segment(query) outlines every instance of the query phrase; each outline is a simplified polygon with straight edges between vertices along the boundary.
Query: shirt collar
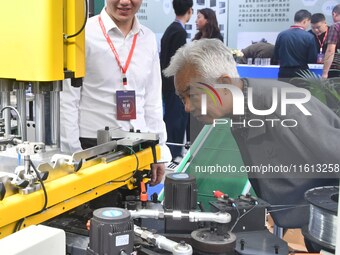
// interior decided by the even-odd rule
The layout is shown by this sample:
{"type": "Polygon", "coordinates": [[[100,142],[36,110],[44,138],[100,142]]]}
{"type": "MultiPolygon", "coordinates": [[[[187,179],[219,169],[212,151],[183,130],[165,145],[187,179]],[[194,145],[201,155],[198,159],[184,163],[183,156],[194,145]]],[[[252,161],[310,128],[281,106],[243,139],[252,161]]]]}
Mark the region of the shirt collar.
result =
{"type": "Polygon", "coordinates": [[[179,23],[182,27],[184,29],[185,29],[185,25],[178,19],[175,19],[175,22],[179,23]]]}
{"type": "MultiPolygon", "coordinates": [[[[116,30],[120,31],[116,24],[111,18],[106,11],[105,8],[103,8],[100,14],[107,33],[111,30],[116,30]]],[[[132,35],[137,34],[140,32],[144,33],[143,32],[141,25],[137,17],[138,16],[135,16],[132,28],[128,35],[132,35]]]]}

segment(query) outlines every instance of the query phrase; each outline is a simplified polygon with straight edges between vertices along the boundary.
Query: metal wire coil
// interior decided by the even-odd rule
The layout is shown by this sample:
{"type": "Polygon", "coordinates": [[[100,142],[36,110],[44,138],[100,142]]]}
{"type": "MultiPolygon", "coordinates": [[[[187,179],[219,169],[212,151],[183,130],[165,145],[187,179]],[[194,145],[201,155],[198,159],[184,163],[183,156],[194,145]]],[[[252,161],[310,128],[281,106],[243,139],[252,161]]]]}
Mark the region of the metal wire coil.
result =
{"type": "Polygon", "coordinates": [[[315,206],[311,204],[310,207],[310,216],[308,228],[309,233],[315,238],[320,241],[333,246],[335,247],[336,242],[337,228],[337,216],[321,208],[315,206]]]}

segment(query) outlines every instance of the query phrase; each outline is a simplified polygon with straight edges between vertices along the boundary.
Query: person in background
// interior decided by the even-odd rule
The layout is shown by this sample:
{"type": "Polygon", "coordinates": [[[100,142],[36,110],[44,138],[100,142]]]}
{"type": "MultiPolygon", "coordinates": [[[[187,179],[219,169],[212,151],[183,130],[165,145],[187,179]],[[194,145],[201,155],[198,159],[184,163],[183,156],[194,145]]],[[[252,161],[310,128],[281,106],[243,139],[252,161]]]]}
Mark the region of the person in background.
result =
{"type": "Polygon", "coordinates": [[[316,52],[317,56],[317,62],[318,64],[322,64],[324,62],[324,58],[327,46],[326,38],[327,38],[329,26],[327,25],[326,20],[324,14],[320,13],[316,13],[311,16],[311,28],[308,32],[312,33],[315,39],[315,42],[318,48],[318,51],[316,52]]]}
{"type": "MultiPolygon", "coordinates": [[[[215,11],[209,8],[205,8],[198,10],[196,22],[196,26],[198,30],[198,32],[192,40],[198,40],[204,38],[217,38],[223,42],[223,38],[220,32],[216,16],[215,11]]],[[[205,125],[198,121],[189,114],[189,120],[187,128],[187,134],[189,134],[189,139],[192,144],[196,138],[201,131],[204,126],[205,125]]]]}
{"type": "Polygon", "coordinates": [[[335,55],[340,48],[340,3],[333,8],[332,12],[332,16],[334,23],[334,24],[330,26],[328,34],[326,41],[327,45],[327,48],[325,53],[325,57],[322,76],[323,78],[327,78],[340,77],[340,70],[336,70],[336,69],[340,69],[340,62],[338,58],[335,58],[335,55]]]}
{"type": "Polygon", "coordinates": [[[204,8],[199,10],[198,10],[196,22],[196,25],[198,32],[193,39],[194,40],[198,40],[202,38],[215,38],[219,39],[223,42],[223,38],[220,32],[216,16],[215,11],[209,8],[204,8]]]}
{"type": "MultiPolygon", "coordinates": [[[[251,167],[269,166],[276,168],[284,166],[293,168],[301,166],[309,167],[327,164],[339,166],[340,136],[340,119],[326,106],[314,97],[306,97],[310,99],[302,103],[298,109],[295,104],[287,104],[285,113],[282,113],[282,107],[273,108],[273,88],[276,88],[278,93],[283,90],[290,91],[289,98],[292,102],[294,98],[298,101],[304,93],[309,93],[307,89],[299,88],[287,83],[276,80],[262,79],[241,79],[239,75],[230,49],[217,39],[202,39],[185,45],[179,49],[171,60],[169,67],[163,71],[166,76],[174,76],[176,91],[183,101],[186,111],[202,122],[209,124],[215,123],[212,127],[220,128],[215,120],[228,120],[231,127],[231,131],[236,141],[245,165],[251,167]],[[201,98],[204,93],[202,83],[211,86],[219,96],[221,103],[216,105],[213,98],[208,97],[205,107],[206,113],[202,113],[202,105],[201,98]],[[298,125],[294,127],[279,124],[283,119],[295,119],[298,125]],[[272,109],[265,115],[254,111],[254,109],[272,109]],[[249,124],[256,119],[256,125],[249,124]],[[260,120],[264,121],[262,125],[258,125],[260,120]],[[278,120],[273,124],[269,120],[278,120]],[[311,115],[309,115],[303,110],[307,110],[311,115]],[[250,103],[250,95],[252,108],[249,107],[250,103]],[[216,83],[220,87],[213,87],[216,83]]],[[[280,206],[280,210],[273,210],[271,214],[276,224],[284,228],[300,228],[308,224],[309,207],[304,197],[304,193],[314,187],[339,185],[339,173],[335,173],[330,169],[327,173],[316,176],[306,169],[306,172],[270,171],[265,173],[257,171],[249,171],[248,176],[257,196],[268,202],[275,208],[276,204],[280,206]]],[[[277,106],[281,105],[281,98],[278,97],[277,106]]],[[[228,152],[220,150],[221,155],[228,152]]]]}
{"type": "MultiPolygon", "coordinates": [[[[61,93],[61,151],[70,153],[82,150],[96,145],[97,130],[107,127],[119,127],[126,131],[132,129],[144,132],[156,133],[160,135],[161,155],[161,161],[171,160],[169,148],[165,147],[166,135],[166,129],[163,120],[163,114],[161,90],[161,76],[158,51],[155,34],[148,28],[140,24],[135,15],[142,4],[142,0],[106,0],[106,5],[102,10],[100,14],[90,18],[86,24],[85,33],[86,71],[82,86],[76,89],[66,82],[61,93]],[[124,98],[128,97],[131,102],[128,114],[123,113],[124,98]]],[[[152,165],[152,186],[162,181],[165,169],[164,163],[157,163],[152,165]]]]}
{"type": "MultiPolygon", "coordinates": [[[[198,11],[196,21],[196,26],[198,31],[194,38],[192,39],[193,41],[202,39],[203,38],[217,38],[223,42],[223,37],[218,26],[218,24],[216,16],[215,11],[209,8],[204,8],[198,11]]],[[[189,122],[187,128],[187,134],[189,134],[190,139],[189,139],[192,144],[198,135],[201,131],[204,125],[198,121],[190,115],[189,118],[189,122]]]]}
{"type": "MultiPolygon", "coordinates": [[[[340,3],[333,8],[332,12],[332,16],[334,24],[330,26],[328,34],[326,41],[327,45],[327,49],[326,49],[323,68],[322,77],[326,79],[329,78],[333,78],[340,77],[340,60],[338,51],[340,50],[340,3]]],[[[330,95],[326,95],[327,105],[334,111],[338,113],[340,108],[340,104],[339,100],[330,95]]],[[[334,83],[334,87],[337,93],[340,94],[339,82],[334,83]]]]}
{"type": "Polygon", "coordinates": [[[310,24],[311,18],[311,13],[306,10],[300,10],[295,13],[294,20],[294,24],[288,29],[279,33],[275,44],[274,53],[274,58],[278,60],[280,66],[278,76],[279,79],[298,77],[298,73],[304,70],[309,70],[308,63],[316,63],[316,54],[317,48],[313,34],[307,32],[306,30],[310,24]]]}
{"type": "Polygon", "coordinates": [[[275,64],[276,63],[274,59],[273,60],[274,50],[274,45],[270,43],[268,43],[266,39],[264,39],[264,38],[257,42],[252,42],[252,44],[245,48],[241,50],[243,52],[244,56],[241,58],[240,63],[243,64],[248,64],[247,60],[248,58],[252,58],[252,63],[254,63],[254,59],[257,58],[271,58],[271,64],[275,64]]]}
{"type": "MultiPolygon", "coordinates": [[[[176,15],[175,21],[168,26],[161,39],[160,63],[162,71],[168,66],[171,58],[179,48],[185,44],[187,39],[187,33],[184,26],[190,20],[192,13],[193,0],[173,0],[172,4],[176,15]]],[[[176,95],[172,76],[171,78],[162,76],[162,89],[164,108],[164,116],[163,118],[166,125],[167,135],[167,141],[173,143],[183,144],[184,141],[184,137],[188,121],[188,115],[185,111],[180,98],[176,95]]],[[[182,156],[182,147],[169,145],[173,161],[179,163],[182,156]]]]}

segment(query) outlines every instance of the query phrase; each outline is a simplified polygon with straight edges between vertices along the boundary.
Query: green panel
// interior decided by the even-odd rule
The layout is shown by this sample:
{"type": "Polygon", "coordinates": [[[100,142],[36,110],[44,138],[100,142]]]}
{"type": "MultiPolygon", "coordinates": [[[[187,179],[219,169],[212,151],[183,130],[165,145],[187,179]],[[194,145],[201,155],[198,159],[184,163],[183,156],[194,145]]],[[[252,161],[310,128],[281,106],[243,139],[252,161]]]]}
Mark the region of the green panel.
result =
{"type": "MultiPolygon", "coordinates": [[[[219,190],[233,198],[237,198],[243,191],[248,182],[247,173],[231,172],[226,172],[227,169],[239,170],[243,163],[238,147],[231,133],[229,125],[220,125],[216,127],[205,126],[191,148],[192,159],[186,172],[196,177],[198,190],[198,201],[202,202],[206,210],[209,210],[209,201],[214,201],[213,195],[213,191],[219,190]],[[215,172],[210,171],[215,170],[215,172]]],[[[254,194],[253,189],[250,193],[254,194]]]]}
{"type": "Polygon", "coordinates": [[[100,13],[104,5],[105,0],[95,0],[94,3],[94,14],[96,15],[100,13]]]}

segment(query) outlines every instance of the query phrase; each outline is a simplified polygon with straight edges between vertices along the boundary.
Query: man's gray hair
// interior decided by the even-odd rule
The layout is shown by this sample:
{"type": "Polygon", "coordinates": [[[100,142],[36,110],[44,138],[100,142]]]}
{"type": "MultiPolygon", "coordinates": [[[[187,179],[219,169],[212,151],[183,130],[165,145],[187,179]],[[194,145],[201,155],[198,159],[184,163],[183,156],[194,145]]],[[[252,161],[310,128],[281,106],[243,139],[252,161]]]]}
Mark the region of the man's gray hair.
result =
{"type": "Polygon", "coordinates": [[[231,78],[239,78],[239,75],[237,71],[236,64],[232,54],[231,50],[223,44],[220,40],[216,39],[200,39],[187,44],[178,49],[175,55],[171,59],[170,65],[167,68],[163,70],[163,74],[167,77],[174,76],[180,70],[186,66],[192,66],[202,77],[215,80],[219,78],[223,75],[227,75],[231,78]]]}

